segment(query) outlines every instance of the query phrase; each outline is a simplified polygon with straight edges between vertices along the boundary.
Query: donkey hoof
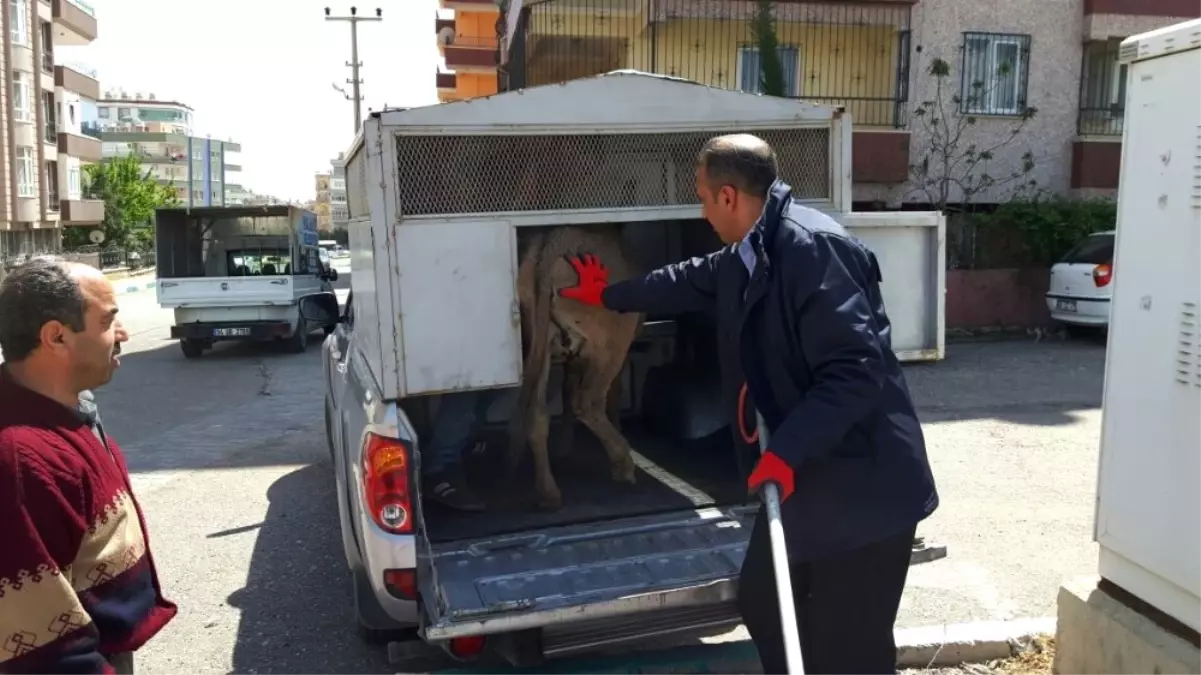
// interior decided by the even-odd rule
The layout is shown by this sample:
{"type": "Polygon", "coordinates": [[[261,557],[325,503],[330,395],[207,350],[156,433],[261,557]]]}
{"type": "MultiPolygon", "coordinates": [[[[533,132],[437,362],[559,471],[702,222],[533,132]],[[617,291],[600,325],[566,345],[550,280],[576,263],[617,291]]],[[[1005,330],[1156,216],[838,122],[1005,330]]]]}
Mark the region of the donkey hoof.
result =
{"type": "Polygon", "coordinates": [[[632,458],[628,456],[611,464],[611,474],[614,481],[632,484],[635,483],[636,466],[632,458]]]}

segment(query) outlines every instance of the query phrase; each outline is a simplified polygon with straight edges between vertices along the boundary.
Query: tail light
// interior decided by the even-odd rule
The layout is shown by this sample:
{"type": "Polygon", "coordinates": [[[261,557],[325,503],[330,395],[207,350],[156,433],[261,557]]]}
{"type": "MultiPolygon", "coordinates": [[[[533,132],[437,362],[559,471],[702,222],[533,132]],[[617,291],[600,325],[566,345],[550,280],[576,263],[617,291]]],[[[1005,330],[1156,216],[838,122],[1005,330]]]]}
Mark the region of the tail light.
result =
{"type": "Polygon", "coordinates": [[[417,596],[415,569],[386,569],[383,574],[385,589],[395,598],[403,600],[415,600],[417,596]]]}
{"type": "Polygon", "coordinates": [[[1113,274],[1112,264],[1104,263],[1094,267],[1092,274],[1095,286],[1099,288],[1106,286],[1111,282],[1113,274]]]}
{"type": "Polygon", "coordinates": [[[412,532],[411,492],[409,482],[409,449],[400,441],[368,433],[364,443],[363,460],[365,498],[373,521],[385,531],[396,534],[403,534],[412,532]]]}
{"type": "Polygon", "coordinates": [[[466,636],[451,639],[447,647],[451,654],[458,659],[466,660],[473,659],[481,654],[484,650],[487,644],[486,636],[466,636]]]}

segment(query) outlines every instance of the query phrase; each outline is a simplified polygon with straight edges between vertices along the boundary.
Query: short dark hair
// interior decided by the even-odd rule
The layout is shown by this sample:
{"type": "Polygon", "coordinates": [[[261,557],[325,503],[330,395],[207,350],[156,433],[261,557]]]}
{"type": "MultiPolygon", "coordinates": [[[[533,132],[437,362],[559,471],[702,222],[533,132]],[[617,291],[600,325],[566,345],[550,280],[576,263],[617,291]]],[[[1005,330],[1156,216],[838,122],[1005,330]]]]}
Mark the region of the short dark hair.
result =
{"type": "Polygon", "coordinates": [[[60,321],[76,332],[84,331],[86,301],[77,280],[72,277],[67,266],[56,262],[35,259],[12,270],[0,283],[0,351],[7,362],[19,362],[29,357],[40,344],[40,331],[48,321],[60,321]]]}
{"type": "Polygon", "coordinates": [[[778,166],[775,154],[771,147],[760,138],[749,134],[733,134],[715,137],[706,142],[697,157],[697,164],[704,169],[711,188],[717,189],[724,185],[731,185],[740,192],[764,198],[778,177],[778,166]]]}

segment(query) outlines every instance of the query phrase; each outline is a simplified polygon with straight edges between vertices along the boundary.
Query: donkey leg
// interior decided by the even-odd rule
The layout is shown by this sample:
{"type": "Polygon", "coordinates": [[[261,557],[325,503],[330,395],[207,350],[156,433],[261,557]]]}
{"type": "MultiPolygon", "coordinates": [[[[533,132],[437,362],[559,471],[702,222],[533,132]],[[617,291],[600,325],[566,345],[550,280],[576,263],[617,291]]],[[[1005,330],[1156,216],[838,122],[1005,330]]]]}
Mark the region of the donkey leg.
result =
{"type": "Polygon", "coordinates": [[[582,355],[585,365],[581,386],[577,397],[576,416],[598,437],[604,448],[609,460],[612,478],[618,482],[634,483],[636,469],[628,442],[608,417],[606,409],[607,393],[614,377],[621,367],[622,361],[613,364],[614,359],[598,355],[582,355]]]}

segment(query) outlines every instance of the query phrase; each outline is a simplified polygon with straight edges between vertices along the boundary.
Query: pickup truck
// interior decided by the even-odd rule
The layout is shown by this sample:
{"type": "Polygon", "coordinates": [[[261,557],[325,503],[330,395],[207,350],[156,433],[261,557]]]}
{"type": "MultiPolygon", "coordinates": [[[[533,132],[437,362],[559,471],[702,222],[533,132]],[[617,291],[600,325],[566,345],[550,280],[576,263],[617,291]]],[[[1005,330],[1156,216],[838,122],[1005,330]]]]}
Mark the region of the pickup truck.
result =
{"type": "MultiPolygon", "coordinates": [[[[712,88],[673,78],[624,71],[470,101],[371,114],[347,155],[351,294],[342,313],[326,297],[302,303],[302,313],[315,322],[338,322],[324,343],[325,415],[344,548],[359,622],[370,632],[414,629],[423,641],[465,661],[491,651],[519,666],[596,648],[736,625],[736,580],[756,508],[745,493],[746,454],[758,452],[731,435],[715,368],[716,328],[707,316],[649,316],[621,372],[623,430],[635,450],[638,478],[632,487],[611,482],[601,450],[587,431],[552,429],[576,436],[571,456],[551,456],[565,503],[555,511],[536,510],[529,502],[533,472],[522,470],[513,484],[499,479],[504,453],[503,432],[521,376],[523,347],[515,285],[518,250],[527,231],[568,223],[617,227],[645,269],[714,250],[721,244],[701,216],[692,183],[695,154],[710,135],[750,130],[772,143],[797,197],[840,218],[874,246],[882,262],[897,351],[906,360],[942,359],[943,216],[934,212],[854,213],[850,207],[850,117],[836,108],[712,88]],[[485,513],[460,514],[421,501],[420,456],[441,394],[470,389],[500,389],[483,431],[489,450],[462,458],[469,482],[491,504],[485,513]]],[[[563,403],[553,394],[551,413],[563,403]]]]}
{"type": "MultiPolygon", "coordinates": [[[[295,353],[307,350],[309,333],[319,326],[303,321],[297,307],[300,298],[321,292],[336,300],[332,283],[338,276],[317,245],[317,221],[314,213],[289,205],[186,208],[164,208],[156,210],[156,298],[161,307],[174,309],[175,324],[171,328],[171,337],[178,340],[185,358],[197,358],[219,341],[279,342],[295,353]]],[[[320,326],[327,334],[333,330],[333,321],[320,326]]]]}

